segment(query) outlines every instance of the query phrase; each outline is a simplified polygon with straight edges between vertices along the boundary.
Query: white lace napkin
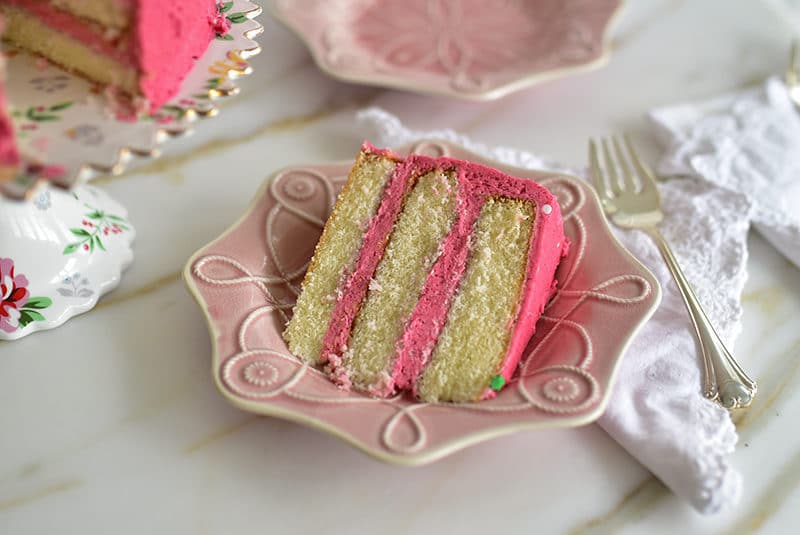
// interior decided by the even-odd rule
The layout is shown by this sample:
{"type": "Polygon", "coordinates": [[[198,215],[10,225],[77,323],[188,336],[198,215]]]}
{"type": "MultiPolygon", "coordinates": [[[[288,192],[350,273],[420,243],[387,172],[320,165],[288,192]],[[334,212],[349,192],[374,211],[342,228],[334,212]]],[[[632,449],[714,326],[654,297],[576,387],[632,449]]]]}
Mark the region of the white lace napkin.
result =
{"type": "MultiPolygon", "coordinates": [[[[738,500],[741,489],[741,475],[728,464],[727,456],[733,451],[738,437],[728,412],[702,397],[700,363],[690,322],[677,289],[656,247],[643,232],[619,230],[616,235],[657,277],[663,289],[662,303],[631,344],[621,366],[611,401],[599,424],[629,452],[677,494],[703,513],[713,513],[734,505],[738,500]]],[[[715,187],[698,180],[687,179],[660,184],[666,217],[661,229],[674,249],[708,314],[724,341],[730,345],[741,330],[740,295],[746,279],[746,238],[751,204],[744,195],[715,187]]],[[[520,150],[478,144],[450,130],[423,132],[409,130],[395,117],[380,109],[372,108],[358,113],[368,139],[378,146],[394,147],[425,138],[444,139],[501,162],[524,168],[551,169],[585,176],[585,171],[565,168],[520,150]]]]}
{"type": "Polygon", "coordinates": [[[800,190],[800,118],[782,81],[773,78],[758,88],[701,102],[668,107],[651,111],[650,117],[667,152],[659,166],[659,172],[666,174],[692,175],[719,187],[745,194],[755,207],[752,215],[754,228],[796,265],[800,267],[800,190]]]}

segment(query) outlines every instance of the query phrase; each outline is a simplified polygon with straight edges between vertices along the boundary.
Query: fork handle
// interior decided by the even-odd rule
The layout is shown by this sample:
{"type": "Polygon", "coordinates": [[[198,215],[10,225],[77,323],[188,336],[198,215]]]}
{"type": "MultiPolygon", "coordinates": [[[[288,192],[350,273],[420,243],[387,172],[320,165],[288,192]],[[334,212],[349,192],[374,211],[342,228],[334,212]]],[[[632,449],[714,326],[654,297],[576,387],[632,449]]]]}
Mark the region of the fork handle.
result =
{"type": "Polygon", "coordinates": [[[757,391],[757,384],[747,376],[728,351],[709,321],[670,247],[661,233],[655,226],[645,229],[657,245],[682,295],[700,344],[704,367],[704,395],[709,399],[717,402],[725,408],[742,408],[750,405],[757,391]]]}

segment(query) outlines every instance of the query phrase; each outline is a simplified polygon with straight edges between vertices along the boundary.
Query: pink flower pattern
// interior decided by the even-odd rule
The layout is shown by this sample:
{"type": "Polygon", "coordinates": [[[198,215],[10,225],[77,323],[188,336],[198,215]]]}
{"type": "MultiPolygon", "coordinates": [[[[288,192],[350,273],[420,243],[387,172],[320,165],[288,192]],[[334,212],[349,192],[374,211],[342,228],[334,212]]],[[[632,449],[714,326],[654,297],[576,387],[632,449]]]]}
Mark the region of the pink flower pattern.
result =
{"type": "Polygon", "coordinates": [[[496,79],[517,78],[520,72],[541,72],[554,68],[580,64],[596,56],[601,45],[603,24],[617,4],[616,0],[551,0],[535,2],[516,0],[409,0],[405,2],[390,2],[386,0],[373,0],[357,16],[352,25],[352,47],[371,51],[370,55],[374,60],[373,68],[389,72],[426,72],[433,76],[448,76],[452,86],[467,90],[485,89],[496,79]]]}
{"type": "Polygon", "coordinates": [[[0,329],[6,332],[14,332],[19,326],[22,307],[28,302],[30,294],[27,288],[28,282],[27,278],[23,274],[16,275],[13,260],[9,258],[0,258],[0,329]]]}
{"type": "Polygon", "coordinates": [[[44,321],[45,317],[37,310],[44,309],[52,305],[52,300],[47,297],[31,297],[28,288],[29,281],[24,275],[15,273],[15,266],[12,258],[0,258],[0,330],[10,334],[34,321],[44,321]]]}
{"type": "Polygon", "coordinates": [[[441,73],[450,73],[500,69],[511,60],[525,61],[525,57],[509,47],[509,43],[539,45],[535,41],[540,29],[530,23],[534,18],[527,14],[525,4],[493,0],[466,0],[462,2],[448,2],[444,0],[413,0],[402,4],[383,2],[372,3],[362,14],[358,24],[354,25],[358,40],[377,52],[386,63],[395,67],[415,66],[441,73]],[[468,17],[469,12],[482,13],[482,17],[468,17]],[[529,23],[508,24],[515,20],[529,23]]]}

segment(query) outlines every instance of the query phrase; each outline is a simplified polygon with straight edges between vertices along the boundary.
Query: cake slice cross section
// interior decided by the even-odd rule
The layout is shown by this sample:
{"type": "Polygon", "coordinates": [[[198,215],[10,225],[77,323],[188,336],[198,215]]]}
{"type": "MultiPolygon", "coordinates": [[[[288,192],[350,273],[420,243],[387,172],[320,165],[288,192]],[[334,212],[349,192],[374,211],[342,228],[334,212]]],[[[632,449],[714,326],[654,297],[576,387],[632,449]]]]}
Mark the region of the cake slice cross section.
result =
{"type": "MultiPolygon", "coordinates": [[[[385,397],[406,389],[422,400],[463,402],[490,398],[511,379],[536,322],[555,287],[554,275],[558,262],[568,249],[556,197],[534,181],[511,177],[489,167],[460,160],[413,155],[403,159],[365,143],[356,168],[368,153],[397,161],[383,192],[382,198],[359,241],[358,259],[341,274],[318,360],[334,381],[346,388],[352,387],[385,397]]],[[[292,323],[303,319],[297,308],[287,331],[296,331],[292,323]]],[[[314,259],[326,252],[318,247],[314,259]]],[[[307,281],[317,276],[311,269],[307,281]]],[[[296,353],[291,338],[289,348],[296,353]]]]}

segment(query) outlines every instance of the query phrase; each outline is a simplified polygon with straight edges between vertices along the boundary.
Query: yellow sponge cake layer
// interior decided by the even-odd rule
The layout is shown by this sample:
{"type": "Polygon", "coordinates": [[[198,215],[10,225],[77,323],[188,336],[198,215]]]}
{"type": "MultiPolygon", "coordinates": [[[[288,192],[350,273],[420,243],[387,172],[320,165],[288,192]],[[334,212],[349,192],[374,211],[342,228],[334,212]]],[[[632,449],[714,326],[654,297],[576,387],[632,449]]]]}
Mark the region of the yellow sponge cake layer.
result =
{"type": "Polygon", "coordinates": [[[57,8],[72,13],[77,16],[94,21],[111,28],[119,29],[123,29],[128,26],[131,14],[131,2],[123,0],[50,0],[50,3],[57,8]]]}
{"type": "Polygon", "coordinates": [[[523,286],[529,245],[533,228],[534,207],[529,201],[501,198],[488,198],[481,210],[472,239],[470,261],[431,359],[417,386],[418,396],[427,401],[444,400],[458,402],[472,401],[479,398],[499,369],[506,355],[517,310],[515,305],[519,302],[523,286]]]}
{"type": "Polygon", "coordinates": [[[6,5],[0,6],[0,10],[6,18],[7,24],[4,38],[24,48],[48,58],[54,63],[80,73],[89,78],[104,84],[112,84],[131,94],[138,94],[138,74],[135,67],[127,66],[104,54],[97,52],[83,43],[63,33],[51,31],[50,27],[39,19],[29,15],[26,11],[6,5]]]}
{"type": "Polygon", "coordinates": [[[284,337],[291,352],[312,363],[319,363],[323,341],[337,297],[338,284],[353,268],[361,248],[362,236],[366,225],[377,210],[386,184],[396,164],[392,159],[377,154],[361,153],[326,225],[303,283],[302,290],[295,307],[293,320],[288,324],[284,337]]]}

